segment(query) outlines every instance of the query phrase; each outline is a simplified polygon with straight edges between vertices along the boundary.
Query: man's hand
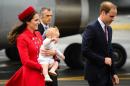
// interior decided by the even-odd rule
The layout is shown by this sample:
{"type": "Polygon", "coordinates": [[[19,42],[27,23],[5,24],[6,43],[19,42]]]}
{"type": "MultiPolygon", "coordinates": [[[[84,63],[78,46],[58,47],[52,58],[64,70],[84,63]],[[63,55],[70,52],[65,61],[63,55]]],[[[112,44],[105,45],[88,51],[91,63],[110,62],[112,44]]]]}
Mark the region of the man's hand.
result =
{"type": "Polygon", "coordinates": [[[113,75],[113,79],[112,77],[113,83],[114,85],[118,85],[119,83],[119,79],[117,75],[113,75]]]}
{"type": "Polygon", "coordinates": [[[109,65],[110,67],[112,63],[112,61],[110,57],[105,57],[105,64],[109,65]]]}

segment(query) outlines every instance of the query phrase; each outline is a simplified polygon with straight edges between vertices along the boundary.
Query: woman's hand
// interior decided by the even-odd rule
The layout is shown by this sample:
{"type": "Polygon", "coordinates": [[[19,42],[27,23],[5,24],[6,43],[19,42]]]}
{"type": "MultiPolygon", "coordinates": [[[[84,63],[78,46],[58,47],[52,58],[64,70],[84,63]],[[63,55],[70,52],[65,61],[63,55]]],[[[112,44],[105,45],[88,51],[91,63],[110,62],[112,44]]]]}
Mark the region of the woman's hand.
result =
{"type": "Polygon", "coordinates": [[[47,50],[43,49],[39,51],[41,52],[41,54],[45,56],[52,56],[56,55],[56,51],[54,50],[47,50]]]}

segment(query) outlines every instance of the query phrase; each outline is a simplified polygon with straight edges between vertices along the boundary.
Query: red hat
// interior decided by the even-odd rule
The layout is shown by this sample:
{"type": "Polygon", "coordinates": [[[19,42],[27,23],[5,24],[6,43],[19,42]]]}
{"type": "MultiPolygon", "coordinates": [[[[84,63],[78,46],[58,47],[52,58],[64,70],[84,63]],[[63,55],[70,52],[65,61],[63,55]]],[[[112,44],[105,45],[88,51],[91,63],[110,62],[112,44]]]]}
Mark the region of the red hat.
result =
{"type": "Polygon", "coordinates": [[[22,12],[18,15],[19,20],[22,21],[23,21],[27,18],[32,15],[32,13],[36,12],[34,8],[31,6],[30,6],[27,8],[22,12]]]}

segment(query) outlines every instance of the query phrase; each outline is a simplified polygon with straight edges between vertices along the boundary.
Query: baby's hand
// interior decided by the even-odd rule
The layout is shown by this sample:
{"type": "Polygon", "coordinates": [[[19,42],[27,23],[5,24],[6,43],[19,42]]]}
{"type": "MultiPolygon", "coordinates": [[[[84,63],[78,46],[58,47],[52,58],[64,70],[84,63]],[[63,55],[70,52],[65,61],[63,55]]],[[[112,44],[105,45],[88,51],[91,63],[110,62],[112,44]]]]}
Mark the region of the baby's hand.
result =
{"type": "Polygon", "coordinates": [[[57,43],[58,42],[58,38],[52,38],[51,42],[52,41],[54,41],[54,43],[57,43]]]}

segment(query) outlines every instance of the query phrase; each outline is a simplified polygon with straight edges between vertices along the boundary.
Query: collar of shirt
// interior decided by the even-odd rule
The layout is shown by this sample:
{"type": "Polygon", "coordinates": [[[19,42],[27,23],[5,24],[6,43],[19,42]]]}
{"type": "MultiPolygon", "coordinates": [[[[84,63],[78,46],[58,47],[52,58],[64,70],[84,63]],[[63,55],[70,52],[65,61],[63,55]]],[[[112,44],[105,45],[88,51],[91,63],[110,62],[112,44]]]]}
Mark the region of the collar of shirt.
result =
{"type": "Polygon", "coordinates": [[[40,22],[44,28],[45,30],[45,27],[49,28],[49,25],[45,25],[40,19],[40,22]]]}
{"type": "Polygon", "coordinates": [[[103,30],[104,32],[105,30],[105,25],[101,20],[99,17],[98,20],[103,30]]]}

